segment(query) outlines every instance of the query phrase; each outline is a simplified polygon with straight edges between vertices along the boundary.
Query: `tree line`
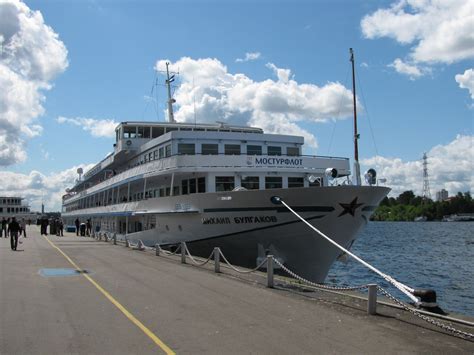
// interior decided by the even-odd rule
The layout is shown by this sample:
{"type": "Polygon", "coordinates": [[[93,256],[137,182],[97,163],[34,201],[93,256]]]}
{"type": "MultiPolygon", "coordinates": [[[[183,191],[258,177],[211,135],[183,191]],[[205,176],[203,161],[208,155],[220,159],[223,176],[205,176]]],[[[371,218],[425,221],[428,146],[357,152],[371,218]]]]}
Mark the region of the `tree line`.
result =
{"type": "Polygon", "coordinates": [[[434,201],[430,199],[424,199],[420,196],[415,196],[414,192],[410,190],[402,193],[396,198],[392,197],[385,197],[380,204],[372,216],[370,220],[379,221],[412,221],[416,218],[422,216],[426,217],[428,221],[442,220],[444,216],[453,214],[474,213],[474,202],[469,192],[461,193],[461,192],[445,201],[434,201]]]}

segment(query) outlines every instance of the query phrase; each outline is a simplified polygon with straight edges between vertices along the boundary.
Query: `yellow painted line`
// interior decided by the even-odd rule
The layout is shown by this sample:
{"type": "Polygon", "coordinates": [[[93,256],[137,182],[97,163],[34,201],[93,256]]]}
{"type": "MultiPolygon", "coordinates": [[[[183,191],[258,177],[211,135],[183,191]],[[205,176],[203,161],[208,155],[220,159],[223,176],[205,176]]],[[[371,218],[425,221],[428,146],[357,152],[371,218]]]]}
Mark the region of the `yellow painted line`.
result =
{"type": "MultiPolygon", "coordinates": [[[[123,306],[111,295],[94,280],[88,275],[84,273],[81,274],[89,281],[115,306],[134,324],[141,330],[156,344],[167,354],[175,354],[173,350],[170,348],[142,323],[131,313],[123,306]]],[[[50,245],[61,253],[79,272],[83,270],[65,253],[57,246],[45,236],[42,236],[47,240],[50,245]]]]}

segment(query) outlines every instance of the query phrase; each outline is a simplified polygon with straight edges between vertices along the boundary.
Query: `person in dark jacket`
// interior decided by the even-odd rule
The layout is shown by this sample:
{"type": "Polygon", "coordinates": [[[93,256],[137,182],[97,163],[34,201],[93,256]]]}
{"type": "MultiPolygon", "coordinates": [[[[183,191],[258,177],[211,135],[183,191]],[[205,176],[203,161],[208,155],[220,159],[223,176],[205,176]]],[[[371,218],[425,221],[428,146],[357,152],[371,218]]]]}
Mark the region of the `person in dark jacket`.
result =
{"type": "Polygon", "coordinates": [[[76,236],[79,236],[79,232],[80,222],[78,218],[77,217],[75,221],[76,231],[76,236]]]}
{"type": "Polygon", "coordinates": [[[3,233],[5,238],[7,238],[8,237],[7,232],[7,220],[3,216],[1,223],[1,232],[0,237],[2,237],[3,233]]]}
{"type": "Polygon", "coordinates": [[[17,250],[18,239],[19,233],[21,229],[19,224],[16,220],[15,217],[12,217],[12,220],[9,225],[9,230],[11,241],[11,249],[15,251],[17,250]]]}

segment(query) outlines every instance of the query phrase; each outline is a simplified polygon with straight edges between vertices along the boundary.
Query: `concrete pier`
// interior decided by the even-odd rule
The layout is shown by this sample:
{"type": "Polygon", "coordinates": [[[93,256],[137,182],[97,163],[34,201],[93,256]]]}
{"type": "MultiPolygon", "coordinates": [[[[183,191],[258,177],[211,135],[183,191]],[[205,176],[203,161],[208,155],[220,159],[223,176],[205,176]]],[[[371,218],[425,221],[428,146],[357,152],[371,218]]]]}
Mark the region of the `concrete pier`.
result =
{"type": "MultiPolygon", "coordinates": [[[[327,294],[321,297],[278,287],[268,289],[263,282],[237,277],[228,272],[215,274],[213,264],[207,268],[197,268],[189,264],[181,264],[178,255],[175,259],[156,256],[154,252],[143,252],[67,233],[65,237],[40,236],[36,225],[28,228],[29,235],[15,251],[10,250],[10,239],[0,238],[0,354],[146,354],[167,353],[190,354],[239,354],[244,353],[267,354],[372,353],[474,353],[474,342],[458,338],[403,311],[378,305],[376,316],[367,315],[367,303],[327,294]]],[[[456,327],[472,333],[471,327],[456,325],[456,327]]]]}

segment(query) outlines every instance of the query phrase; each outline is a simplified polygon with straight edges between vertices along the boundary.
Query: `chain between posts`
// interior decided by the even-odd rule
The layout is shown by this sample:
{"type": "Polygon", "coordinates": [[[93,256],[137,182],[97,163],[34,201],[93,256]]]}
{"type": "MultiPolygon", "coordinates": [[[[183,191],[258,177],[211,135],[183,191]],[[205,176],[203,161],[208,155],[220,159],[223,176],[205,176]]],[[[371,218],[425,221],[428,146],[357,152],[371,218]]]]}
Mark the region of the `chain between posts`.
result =
{"type": "MultiPolygon", "coordinates": [[[[273,256],[269,256],[263,259],[259,265],[253,269],[247,270],[242,270],[235,267],[230,263],[220,249],[218,248],[218,253],[229,268],[239,273],[246,274],[253,273],[269,262],[268,258],[271,258],[273,263],[279,267],[289,275],[295,279],[305,284],[321,289],[337,291],[355,291],[368,289],[370,284],[355,286],[330,286],[317,283],[308,280],[296,274],[281,263],[278,259],[273,256]]],[[[451,333],[455,336],[459,337],[463,339],[473,341],[474,339],[474,334],[457,329],[430,317],[422,314],[398,299],[383,288],[377,285],[377,290],[403,309],[408,312],[424,321],[451,333]]],[[[197,262],[191,254],[185,242],[184,244],[184,253],[189,256],[193,263],[197,266],[202,266],[208,263],[215,254],[215,251],[211,252],[210,256],[204,262],[197,262]]],[[[165,254],[170,256],[175,255],[182,249],[180,244],[173,253],[162,249],[157,243],[155,248],[145,246],[146,249],[153,250],[157,249],[165,254]]],[[[126,238],[126,244],[132,246],[136,246],[139,244],[133,244],[126,238]]],[[[268,283],[268,279],[267,281],[268,286],[273,288],[273,282],[268,283]]],[[[115,242],[116,238],[107,238],[106,241],[113,240],[115,242]]]]}

